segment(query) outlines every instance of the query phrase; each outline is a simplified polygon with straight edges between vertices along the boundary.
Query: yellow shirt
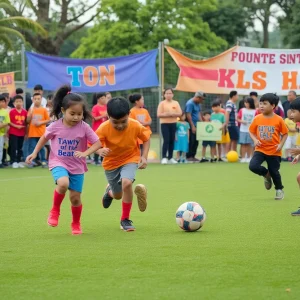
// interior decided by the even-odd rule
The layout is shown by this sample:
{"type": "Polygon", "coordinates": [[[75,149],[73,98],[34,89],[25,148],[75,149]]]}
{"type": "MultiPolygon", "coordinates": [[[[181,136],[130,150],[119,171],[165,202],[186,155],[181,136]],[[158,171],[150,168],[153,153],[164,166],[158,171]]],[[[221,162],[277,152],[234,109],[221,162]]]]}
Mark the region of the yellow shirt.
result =
{"type": "MultiPolygon", "coordinates": [[[[165,100],[164,100],[160,102],[157,109],[157,114],[162,113],[167,113],[165,112],[172,113],[177,113],[181,114],[182,112],[181,108],[178,102],[174,100],[169,101],[165,100]]],[[[161,124],[166,123],[177,123],[177,117],[167,117],[165,118],[160,118],[160,122],[161,124]]]]}
{"type": "MultiPolygon", "coordinates": [[[[296,123],[292,120],[291,120],[288,118],[285,119],[285,123],[290,131],[290,129],[296,129],[296,123]]],[[[296,132],[293,132],[289,131],[288,134],[288,136],[295,136],[296,134],[296,132]]]]}
{"type": "MultiPolygon", "coordinates": [[[[10,119],[8,111],[5,109],[0,109],[0,123],[6,124],[10,123],[10,119]]],[[[6,134],[7,128],[8,127],[4,127],[0,129],[0,136],[4,136],[6,134]]]]}

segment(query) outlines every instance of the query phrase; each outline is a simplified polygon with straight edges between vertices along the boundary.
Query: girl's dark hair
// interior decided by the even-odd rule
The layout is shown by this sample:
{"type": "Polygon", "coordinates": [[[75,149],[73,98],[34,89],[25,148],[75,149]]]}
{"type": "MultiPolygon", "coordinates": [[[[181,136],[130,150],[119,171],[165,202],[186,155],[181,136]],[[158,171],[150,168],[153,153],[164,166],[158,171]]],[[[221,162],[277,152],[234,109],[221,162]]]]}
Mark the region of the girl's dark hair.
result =
{"type": "Polygon", "coordinates": [[[247,97],[244,102],[247,103],[249,103],[249,108],[251,109],[255,109],[255,106],[254,99],[250,97],[247,97]]]}
{"type": "Polygon", "coordinates": [[[102,92],[98,93],[94,93],[93,95],[93,99],[92,104],[95,105],[97,104],[99,98],[107,96],[106,95],[106,93],[102,92]]]}
{"type": "Polygon", "coordinates": [[[48,94],[47,96],[47,100],[52,100],[53,98],[53,94],[48,94]]]}
{"type": "Polygon", "coordinates": [[[175,91],[171,88],[167,88],[165,89],[163,94],[165,95],[165,94],[169,89],[173,94],[174,92],[175,91]]]}
{"type": "Polygon", "coordinates": [[[83,110],[83,120],[85,121],[88,119],[92,119],[92,117],[87,107],[87,104],[84,98],[80,95],[76,93],[72,93],[71,91],[71,87],[68,85],[62,85],[56,92],[53,99],[53,109],[51,115],[51,116],[55,116],[58,120],[61,116],[61,111],[62,107],[66,112],[67,109],[73,105],[78,104],[82,104],[83,110]]]}
{"type": "Polygon", "coordinates": [[[245,98],[243,98],[243,99],[239,101],[238,111],[243,108],[245,107],[245,98]]]}
{"type": "Polygon", "coordinates": [[[108,116],[118,120],[124,117],[130,113],[130,109],[128,101],[125,98],[121,97],[114,97],[116,98],[112,98],[107,104],[107,112],[108,116]]]}
{"type": "Polygon", "coordinates": [[[133,104],[137,101],[139,101],[142,97],[142,95],[140,94],[133,94],[129,96],[129,101],[133,104]]]}

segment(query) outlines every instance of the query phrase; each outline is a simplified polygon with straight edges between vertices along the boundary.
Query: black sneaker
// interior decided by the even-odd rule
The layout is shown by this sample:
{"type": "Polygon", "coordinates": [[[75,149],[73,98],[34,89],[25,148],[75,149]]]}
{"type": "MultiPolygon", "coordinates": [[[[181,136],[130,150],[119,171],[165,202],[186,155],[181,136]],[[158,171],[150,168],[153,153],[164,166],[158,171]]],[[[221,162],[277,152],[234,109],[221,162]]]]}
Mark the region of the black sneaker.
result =
{"type": "Polygon", "coordinates": [[[111,190],[110,186],[108,185],[106,189],[104,196],[103,194],[102,203],[104,208],[109,208],[112,202],[113,198],[109,195],[109,191],[111,190]]]}
{"type": "Polygon", "coordinates": [[[217,162],[217,158],[213,158],[215,159],[210,159],[211,164],[212,163],[215,162],[217,162]]]}
{"type": "Polygon", "coordinates": [[[223,162],[225,161],[221,159],[223,158],[219,158],[218,161],[219,162],[223,162]]]}
{"type": "Polygon", "coordinates": [[[200,161],[200,163],[208,162],[209,161],[205,158],[202,158],[200,161]]]}
{"type": "Polygon", "coordinates": [[[135,227],[131,224],[133,223],[132,221],[128,219],[123,219],[125,220],[121,220],[120,224],[120,228],[125,231],[129,232],[130,231],[135,231],[135,227]]]}

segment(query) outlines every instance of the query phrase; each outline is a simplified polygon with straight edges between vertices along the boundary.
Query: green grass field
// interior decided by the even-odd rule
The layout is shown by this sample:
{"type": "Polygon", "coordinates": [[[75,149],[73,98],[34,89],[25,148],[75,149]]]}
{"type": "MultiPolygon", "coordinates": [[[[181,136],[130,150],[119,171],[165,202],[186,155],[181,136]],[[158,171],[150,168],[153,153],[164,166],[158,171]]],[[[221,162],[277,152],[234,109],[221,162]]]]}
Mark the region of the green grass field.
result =
{"type": "Polygon", "coordinates": [[[290,212],[300,204],[300,195],[295,179],[299,168],[286,163],[281,164],[286,196],[283,201],[274,201],[274,191],[264,191],[262,179],[249,172],[246,164],[223,164],[166,165],[150,165],[147,170],[139,171],[136,182],[146,184],[149,192],[149,204],[146,212],[140,213],[135,202],[131,216],[137,231],[126,233],[119,229],[121,203],[116,200],[107,211],[101,207],[101,197],[106,183],[102,168],[91,166],[86,176],[83,197],[84,204],[82,222],[84,234],[80,236],[71,236],[70,231],[71,213],[68,199],[64,200],[59,227],[51,228],[47,226],[46,221],[51,202],[54,185],[49,171],[44,169],[22,170],[5,169],[0,171],[1,199],[0,238],[0,295],[1,299],[231,299],[299,299],[300,289],[299,272],[300,218],[290,216],[290,212]],[[204,226],[199,232],[185,233],[178,228],[175,221],[175,212],[179,205],[187,201],[197,201],[206,209],[208,218],[204,226]]]}

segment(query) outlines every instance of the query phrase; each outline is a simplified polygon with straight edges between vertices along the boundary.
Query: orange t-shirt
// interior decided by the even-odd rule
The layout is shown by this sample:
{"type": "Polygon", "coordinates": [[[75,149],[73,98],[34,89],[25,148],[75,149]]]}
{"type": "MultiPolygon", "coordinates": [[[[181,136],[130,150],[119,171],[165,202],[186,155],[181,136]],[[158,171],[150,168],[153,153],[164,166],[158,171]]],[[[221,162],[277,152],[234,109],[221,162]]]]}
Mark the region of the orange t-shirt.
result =
{"type": "MultiPolygon", "coordinates": [[[[181,108],[178,102],[174,100],[169,101],[165,100],[164,100],[160,102],[157,109],[157,114],[162,113],[167,113],[165,112],[172,113],[180,113],[181,115],[182,111],[181,108]]],[[[164,118],[160,118],[160,122],[161,124],[168,123],[177,123],[177,117],[166,117],[164,118]]]]}
{"type": "MultiPolygon", "coordinates": [[[[133,107],[130,111],[129,117],[136,120],[140,122],[149,122],[152,120],[147,109],[143,108],[139,108],[133,107]]],[[[149,125],[145,126],[143,126],[150,130],[151,134],[152,133],[151,129],[149,125]]],[[[142,142],[139,138],[138,140],[139,144],[143,144],[143,140],[142,142]]]]}
{"type": "Polygon", "coordinates": [[[140,148],[138,143],[138,139],[142,140],[144,143],[150,139],[151,131],[145,127],[141,125],[138,121],[129,118],[127,128],[121,131],[115,130],[109,120],[101,124],[99,128],[96,131],[96,135],[97,134],[103,147],[109,148],[111,151],[104,159],[102,165],[105,170],[112,170],[129,163],[139,163],[141,155],[140,152],[140,148]]]}
{"type": "Polygon", "coordinates": [[[282,135],[288,134],[288,129],[283,119],[279,116],[275,114],[270,118],[266,117],[262,114],[258,114],[254,119],[252,123],[249,128],[249,132],[255,135],[262,145],[258,147],[255,147],[255,151],[261,152],[267,155],[274,156],[280,156],[282,155],[281,151],[279,152],[276,151],[277,146],[280,144],[282,135]]]}
{"type": "Polygon", "coordinates": [[[29,126],[28,133],[28,137],[40,137],[44,135],[46,130],[46,124],[38,126],[35,125],[35,122],[38,121],[43,121],[50,120],[48,112],[46,108],[42,107],[37,108],[33,107],[32,116],[29,126]]]}

